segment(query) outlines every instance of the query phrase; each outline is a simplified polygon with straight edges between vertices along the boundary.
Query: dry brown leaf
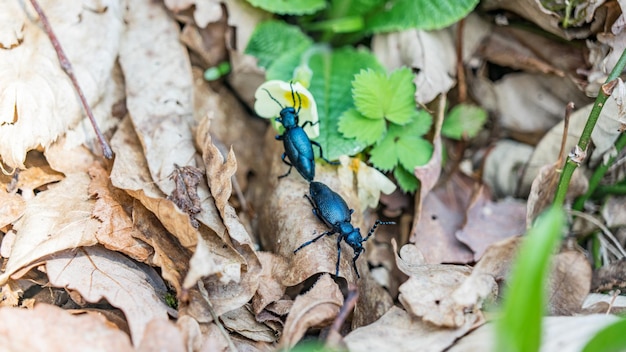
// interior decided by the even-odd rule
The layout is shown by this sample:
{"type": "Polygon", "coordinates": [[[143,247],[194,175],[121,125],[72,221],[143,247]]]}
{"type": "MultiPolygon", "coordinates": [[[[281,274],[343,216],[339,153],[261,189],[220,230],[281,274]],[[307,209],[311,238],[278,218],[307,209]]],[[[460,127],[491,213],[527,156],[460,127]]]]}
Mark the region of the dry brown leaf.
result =
{"type": "Polygon", "coordinates": [[[119,330],[111,327],[104,318],[89,314],[73,315],[55,306],[44,304],[38,304],[31,310],[16,308],[0,308],[0,321],[6,322],[0,325],[0,344],[5,351],[67,351],[68,349],[86,351],[109,351],[130,352],[134,351],[126,334],[119,330]]]}
{"type": "MultiPolygon", "coordinates": [[[[187,47],[191,55],[191,60],[194,65],[192,69],[194,77],[194,85],[208,84],[201,75],[197,75],[196,71],[203,71],[198,66],[203,68],[208,67],[214,67],[221,63],[228,60],[225,35],[229,29],[227,25],[227,16],[222,15],[217,21],[209,24],[201,28],[195,23],[188,23],[183,27],[180,39],[183,44],[187,47]]],[[[199,104],[197,98],[194,98],[194,104],[199,104]]],[[[197,96],[197,89],[194,89],[194,95],[197,96]]],[[[197,109],[194,108],[194,115],[197,115],[197,109]]]]}
{"type": "Polygon", "coordinates": [[[585,255],[577,250],[565,250],[555,256],[552,261],[552,268],[549,281],[549,294],[548,310],[549,314],[559,316],[578,314],[582,308],[583,303],[590,290],[591,285],[592,271],[591,267],[585,255]]]}
{"type": "Polygon", "coordinates": [[[244,306],[221,315],[220,320],[229,331],[235,332],[253,341],[274,342],[278,339],[275,334],[269,327],[262,323],[258,322],[248,306],[244,304],[244,306]]]}
{"type": "Polygon", "coordinates": [[[610,196],[606,201],[603,206],[601,210],[602,217],[604,218],[606,226],[610,228],[614,228],[624,226],[626,226],[626,197],[620,196],[610,196]]]}
{"type": "Polygon", "coordinates": [[[165,194],[171,194],[174,189],[174,182],[168,178],[177,164],[183,166],[195,166],[195,151],[191,130],[193,105],[192,80],[191,68],[187,52],[179,40],[180,29],[178,25],[167,13],[161,4],[144,0],[130,2],[126,5],[125,30],[120,46],[120,55],[119,60],[125,77],[127,98],[126,103],[137,134],[140,140],[152,179],[165,194]]]}
{"type": "Polygon", "coordinates": [[[153,254],[152,248],[138,238],[142,237],[138,232],[134,225],[132,220],[125,211],[124,207],[132,203],[132,198],[122,191],[114,188],[111,184],[107,173],[100,165],[94,164],[89,170],[91,181],[88,190],[89,194],[96,200],[92,215],[102,223],[96,234],[97,241],[109,250],[118,251],[127,255],[134,259],[142,262],[146,262],[148,257],[153,254]]]}
{"type": "Polygon", "coordinates": [[[141,343],[137,348],[137,352],[166,351],[185,351],[185,345],[182,334],[172,322],[164,319],[154,318],[146,325],[143,338],[141,339],[141,343]]]}
{"type": "Polygon", "coordinates": [[[44,190],[46,185],[59,181],[64,178],[64,175],[56,171],[51,168],[43,154],[39,152],[32,151],[28,153],[25,162],[26,169],[18,170],[11,176],[0,173],[0,183],[5,183],[7,192],[11,193],[19,190],[22,196],[25,200],[29,200],[35,196],[34,190],[44,190]]]}
{"type": "Polygon", "coordinates": [[[281,299],[285,293],[285,287],[282,283],[284,275],[288,268],[286,262],[282,257],[266,252],[258,252],[257,254],[261,264],[262,270],[259,276],[259,286],[252,300],[252,308],[254,313],[258,316],[268,305],[281,299]]]}
{"type": "Polygon", "coordinates": [[[6,226],[12,223],[22,216],[25,210],[26,206],[26,201],[19,195],[14,193],[10,193],[6,192],[3,188],[0,188],[0,231],[6,226]]]}
{"type": "Polygon", "coordinates": [[[474,260],[478,261],[482,256],[485,251],[491,244],[512,236],[517,236],[525,232],[526,226],[526,203],[509,198],[498,202],[493,202],[482,197],[474,199],[467,212],[467,217],[466,222],[462,229],[456,232],[457,239],[465,244],[474,251],[474,260]]]}
{"type": "Polygon", "coordinates": [[[382,318],[370,325],[355,329],[345,337],[344,341],[351,352],[372,351],[417,351],[421,352],[434,351],[442,351],[449,347],[461,336],[467,333],[471,327],[470,323],[458,329],[441,328],[425,322],[418,318],[413,317],[403,310],[397,307],[392,307],[382,318]]]}
{"type": "Polygon", "coordinates": [[[208,24],[219,20],[222,16],[222,9],[219,1],[207,1],[185,0],[166,0],[164,2],[167,8],[176,14],[193,6],[193,17],[196,23],[199,27],[204,28],[208,24]]]}
{"type": "MultiPolygon", "coordinates": [[[[475,184],[471,179],[466,176],[456,173],[450,180],[426,195],[418,221],[413,227],[409,241],[417,245],[428,263],[468,263],[473,261],[474,253],[456,238],[455,234],[462,226],[465,220],[465,214],[470,202],[475,184]]],[[[488,198],[488,194],[482,194],[478,197],[488,198]]]]}
{"type": "MultiPolygon", "coordinates": [[[[542,324],[543,330],[540,351],[565,351],[570,352],[581,351],[588,341],[602,329],[607,326],[617,321],[619,318],[612,315],[597,314],[595,315],[568,317],[545,317],[542,324]]],[[[473,331],[459,340],[447,351],[454,352],[477,351],[493,351],[496,339],[494,323],[488,323],[473,331]]]]}
{"type": "MultiPolygon", "coordinates": [[[[74,126],[83,118],[83,111],[70,80],[62,70],[52,45],[30,3],[8,2],[1,3],[0,22],[11,24],[0,29],[0,47],[4,48],[0,53],[0,118],[0,157],[8,166],[24,168],[24,161],[27,151],[42,146],[46,148],[69,128],[74,126]]],[[[123,7],[119,1],[109,0],[86,7],[81,3],[61,3],[53,1],[39,1],[72,66],[73,70],[89,104],[94,105],[103,97],[115,64],[121,35],[123,30],[123,7]]]]}
{"type": "Polygon", "coordinates": [[[81,173],[77,174],[70,174],[57,184],[51,185],[47,191],[41,193],[35,198],[28,202],[24,215],[15,224],[14,229],[18,235],[12,247],[10,257],[6,265],[5,272],[0,275],[0,285],[5,284],[9,277],[25,266],[57,252],[81,246],[91,246],[97,244],[95,234],[99,226],[99,221],[91,217],[95,202],[89,198],[87,189],[90,181],[87,174],[81,173]]]}
{"type": "Polygon", "coordinates": [[[617,289],[622,289],[626,287],[626,258],[613,262],[607,266],[602,267],[594,271],[592,280],[591,289],[594,292],[605,291],[617,289]]]}
{"type": "Polygon", "coordinates": [[[159,275],[150,267],[139,264],[116,252],[112,252],[99,247],[87,247],[71,251],[67,251],[56,254],[46,262],[46,270],[51,284],[58,287],[63,287],[78,291],[84,299],[94,304],[104,298],[112,305],[121,309],[125,314],[128,321],[134,345],[139,346],[147,324],[153,319],[168,319],[168,308],[165,304],[163,298],[167,289],[159,275]]]}
{"type": "Polygon", "coordinates": [[[310,290],[296,298],[285,323],[285,326],[279,344],[285,348],[292,348],[304,335],[309,328],[314,327],[323,327],[331,324],[343,303],[343,296],[338,286],[331,278],[329,274],[323,274],[310,290]]]}
{"type": "Polygon", "coordinates": [[[495,198],[503,198],[509,196],[513,197],[517,196],[522,171],[530,158],[534,149],[527,144],[505,139],[496,142],[484,159],[484,164],[482,176],[482,181],[493,191],[495,198]]]}

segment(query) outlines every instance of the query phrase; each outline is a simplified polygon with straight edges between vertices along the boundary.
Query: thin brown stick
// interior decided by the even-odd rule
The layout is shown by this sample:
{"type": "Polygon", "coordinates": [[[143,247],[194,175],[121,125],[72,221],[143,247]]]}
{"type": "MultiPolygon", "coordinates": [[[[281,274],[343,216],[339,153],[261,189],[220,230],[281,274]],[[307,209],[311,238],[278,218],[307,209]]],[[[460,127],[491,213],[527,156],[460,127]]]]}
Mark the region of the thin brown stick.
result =
{"type": "Polygon", "coordinates": [[[565,151],[569,125],[570,118],[574,108],[575,107],[573,102],[569,102],[566,106],[564,120],[564,127],[562,137],[559,154],[558,156],[557,167],[562,167],[565,156],[565,151]]]}
{"type": "Polygon", "coordinates": [[[459,96],[458,98],[459,102],[465,102],[467,99],[467,87],[463,62],[463,40],[464,26],[465,20],[460,20],[457,24],[457,33],[456,44],[457,58],[456,69],[457,67],[458,91],[459,96]]]}
{"type": "Polygon", "coordinates": [[[209,311],[213,319],[213,321],[216,325],[221,333],[227,341],[229,348],[232,352],[236,352],[238,351],[228,333],[220,321],[210,301],[209,295],[206,289],[202,280],[198,280],[198,286],[199,290],[202,296],[208,305],[209,311]]]}
{"type": "Polygon", "coordinates": [[[326,343],[326,347],[336,347],[338,344],[341,337],[340,330],[345,321],[350,313],[353,311],[359,296],[357,287],[351,283],[348,288],[348,294],[344,302],[344,303],[330,328],[330,329],[326,343]]]}
{"type": "Polygon", "coordinates": [[[71,64],[64,52],[44,12],[36,0],[29,0],[39,17],[46,33],[50,39],[58,57],[61,67],[70,79],[81,101],[83,107],[93,127],[103,152],[103,155],[108,159],[112,159],[113,153],[110,146],[103,135],[93,115],[93,113],[76,78],[71,64]]]}

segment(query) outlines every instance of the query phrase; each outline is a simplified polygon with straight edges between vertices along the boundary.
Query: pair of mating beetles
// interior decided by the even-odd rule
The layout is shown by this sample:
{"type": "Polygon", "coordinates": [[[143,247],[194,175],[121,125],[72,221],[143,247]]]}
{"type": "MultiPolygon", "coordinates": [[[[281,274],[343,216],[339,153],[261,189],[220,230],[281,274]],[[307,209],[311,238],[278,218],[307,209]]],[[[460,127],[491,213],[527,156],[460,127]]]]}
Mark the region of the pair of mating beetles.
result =
{"type": "Polygon", "coordinates": [[[318,146],[320,153],[320,157],[330,164],[336,164],[323,157],[322,149],[319,143],[310,140],[303,128],[308,124],[314,125],[311,121],[307,121],[300,127],[299,122],[299,113],[302,105],[301,98],[298,92],[294,92],[292,84],[290,84],[292,99],[295,105],[297,95],[298,101],[298,108],[292,107],[285,107],[265,89],[270,98],[281,107],[280,116],[275,119],[284,126],[285,132],[281,135],[277,135],[275,139],[283,141],[285,151],[281,157],[284,163],[290,166],[286,174],[279,176],[281,178],[289,175],[293,166],[309,183],[309,195],[305,195],[313,207],[312,213],[331,229],[304,243],[295,250],[294,254],[305,247],[328,235],[339,234],[337,241],[337,252],[336,275],[338,277],[341,252],[341,241],[343,240],[354,250],[353,264],[357,277],[361,278],[355,262],[364,250],[363,243],[371,237],[379,224],[395,224],[395,222],[385,222],[377,220],[364,239],[359,228],[354,228],[351,223],[351,215],[354,210],[350,209],[343,198],[323,183],[313,181],[315,174],[315,158],[312,146],[318,146]]]}

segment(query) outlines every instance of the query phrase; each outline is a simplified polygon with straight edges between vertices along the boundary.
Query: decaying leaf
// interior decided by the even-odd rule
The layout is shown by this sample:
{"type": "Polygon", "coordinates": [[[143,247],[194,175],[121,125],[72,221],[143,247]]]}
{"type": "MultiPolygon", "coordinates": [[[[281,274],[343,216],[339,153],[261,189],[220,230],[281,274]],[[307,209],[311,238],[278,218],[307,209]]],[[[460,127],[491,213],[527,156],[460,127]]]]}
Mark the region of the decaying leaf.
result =
{"type": "Polygon", "coordinates": [[[579,313],[582,308],[583,302],[590,291],[592,274],[592,269],[585,255],[581,252],[577,250],[565,250],[555,256],[552,262],[552,268],[549,281],[549,295],[548,310],[549,314],[562,316],[567,315],[573,315],[579,313]]]}
{"type": "Polygon", "coordinates": [[[370,351],[385,351],[389,350],[400,351],[442,351],[450,346],[460,337],[466,334],[471,329],[471,322],[458,329],[441,328],[414,317],[398,307],[392,307],[386,314],[374,323],[354,330],[343,339],[351,352],[370,351]]]}
{"type": "Polygon", "coordinates": [[[65,351],[69,348],[84,351],[112,351],[129,352],[133,350],[127,335],[115,328],[111,327],[104,317],[90,314],[73,315],[66,311],[55,306],[44,304],[38,304],[31,310],[16,308],[0,308],[0,321],[6,322],[0,325],[0,344],[5,351],[39,351],[43,350],[52,351],[65,351]]]}
{"type": "MultiPolygon", "coordinates": [[[[69,128],[74,126],[83,118],[83,111],[70,80],[62,70],[52,45],[30,3],[2,2],[0,13],[1,22],[11,24],[0,29],[0,46],[4,48],[0,53],[0,130],[0,159],[11,167],[22,167],[27,151],[42,146],[46,148],[69,128]]],[[[92,106],[101,99],[115,63],[123,27],[122,4],[115,0],[105,0],[90,8],[80,3],[62,3],[51,1],[40,2],[72,66],[87,100],[92,106]]]]}
{"type": "Polygon", "coordinates": [[[42,193],[28,203],[22,218],[15,223],[14,229],[18,235],[12,247],[11,253],[4,272],[0,276],[0,284],[4,284],[15,272],[32,263],[57,252],[82,246],[91,246],[97,244],[95,233],[100,225],[99,221],[91,217],[95,201],[91,200],[88,193],[89,175],[82,173],[69,175],[57,184],[51,185],[47,191],[42,193]]]}
{"type": "Polygon", "coordinates": [[[338,286],[331,278],[329,274],[323,274],[311,289],[306,293],[297,297],[294,302],[286,321],[282,336],[280,341],[280,345],[286,348],[291,348],[298,342],[309,328],[314,327],[322,327],[330,324],[338,313],[343,303],[343,296],[338,286]]]}
{"type": "Polygon", "coordinates": [[[181,210],[189,215],[192,226],[198,228],[199,224],[195,217],[195,215],[201,212],[201,202],[197,193],[197,186],[203,179],[203,174],[201,170],[192,166],[187,166],[181,167],[174,163],[175,168],[170,177],[175,183],[174,191],[166,199],[173,201],[181,210]]]}
{"type": "Polygon", "coordinates": [[[6,192],[4,189],[0,188],[0,229],[1,229],[17,220],[24,212],[26,206],[26,202],[20,195],[13,193],[6,192]]]}
{"type": "Polygon", "coordinates": [[[274,342],[276,339],[275,333],[266,325],[257,321],[247,305],[245,305],[239,308],[223,314],[220,318],[226,328],[231,331],[235,331],[247,338],[254,341],[274,342]]]}
{"type": "Polygon", "coordinates": [[[47,261],[46,268],[48,276],[52,285],[78,291],[85,300],[95,303],[104,298],[112,305],[119,308],[124,312],[129,323],[133,343],[138,347],[144,334],[146,326],[154,318],[168,320],[168,308],[163,301],[167,289],[160,277],[152,268],[137,263],[116,252],[109,251],[99,247],[89,247],[70,251],[60,252],[47,261]]]}
{"type": "Polygon", "coordinates": [[[592,292],[608,291],[610,290],[626,288],[626,259],[622,259],[612,263],[609,265],[598,269],[594,271],[591,286],[592,292]]]}
{"type": "Polygon", "coordinates": [[[145,327],[144,335],[141,339],[141,343],[136,350],[140,352],[147,352],[159,350],[164,351],[181,351],[185,349],[185,345],[181,331],[171,322],[165,319],[153,318],[145,327]]]}

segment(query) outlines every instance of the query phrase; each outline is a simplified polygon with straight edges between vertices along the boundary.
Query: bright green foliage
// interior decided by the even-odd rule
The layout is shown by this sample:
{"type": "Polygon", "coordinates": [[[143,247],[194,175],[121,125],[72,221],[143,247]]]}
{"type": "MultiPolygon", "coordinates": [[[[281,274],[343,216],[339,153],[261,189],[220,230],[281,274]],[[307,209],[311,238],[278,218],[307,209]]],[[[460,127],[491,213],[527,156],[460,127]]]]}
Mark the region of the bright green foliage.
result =
{"type": "Polygon", "coordinates": [[[370,17],[366,20],[366,28],[369,33],[377,33],[397,31],[413,28],[428,30],[440,29],[448,26],[467,16],[474,8],[478,4],[479,0],[393,0],[385,2],[384,7],[372,12],[370,17]]]}
{"type": "Polygon", "coordinates": [[[419,184],[419,182],[412,172],[410,172],[401,167],[397,167],[394,171],[393,174],[398,184],[403,191],[409,193],[416,191],[419,184]]]}
{"type": "Polygon", "coordinates": [[[542,318],[545,311],[546,295],[544,290],[550,267],[550,257],[560,242],[564,223],[564,213],[560,207],[552,207],[540,216],[525,238],[513,267],[510,284],[505,294],[502,320],[497,321],[496,329],[497,345],[495,351],[528,352],[538,351],[541,343],[542,318]]]}
{"type": "Polygon", "coordinates": [[[413,119],[417,112],[414,99],[415,93],[415,86],[412,81],[414,76],[409,68],[403,68],[393,72],[388,76],[383,72],[377,72],[370,69],[362,71],[354,77],[352,84],[353,88],[353,95],[356,108],[363,116],[372,119],[386,119],[391,122],[402,125],[406,124],[413,119]]]}
{"type": "Polygon", "coordinates": [[[432,117],[421,109],[415,120],[409,124],[403,126],[391,124],[385,137],[372,148],[370,152],[370,161],[378,168],[384,171],[389,171],[399,165],[408,171],[412,174],[415,167],[422,165],[429,161],[432,154],[433,148],[432,144],[421,137],[428,131],[432,123],[432,117]]]}
{"type": "Polygon", "coordinates": [[[267,21],[258,25],[252,35],[245,50],[245,53],[257,57],[259,66],[270,70],[277,64],[281,65],[283,61],[289,60],[284,57],[295,57],[299,60],[300,55],[313,44],[312,40],[306,35],[296,26],[289,25],[281,21],[267,21]]]}
{"type": "Polygon", "coordinates": [[[312,55],[309,61],[309,66],[314,73],[311,80],[309,90],[316,99],[320,124],[320,136],[316,139],[321,145],[328,159],[335,160],[342,155],[354,155],[365,148],[366,144],[355,139],[347,138],[338,131],[339,116],[345,111],[353,107],[351,91],[351,82],[355,74],[366,67],[383,70],[376,58],[368,51],[348,48],[331,51],[321,51],[312,55]]]}
{"type": "Polygon", "coordinates": [[[341,17],[354,16],[362,15],[372,11],[379,7],[383,6],[387,0],[336,0],[330,2],[330,6],[328,7],[326,12],[330,15],[335,18],[341,17]]]}
{"type": "Polygon", "coordinates": [[[326,7],[326,3],[325,0],[299,0],[295,1],[275,0],[248,0],[249,3],[256,7],[258,7],[270,12],[278,14],[297,15],[312,14],[326,7]]]}
{"type": "Polygon", "coordinates": [[[626,350],[626,334],[623,333],[626,331],[626,320],[620,320],[620,321],[605,327],[596,334],[587,344],[582,351],[585,352],[594,352],[598,351],[607,352],[618,352],[626,350]]]}
{"type": "Polygon", "coordinates": [[[468,104],[459,104],[450,111],[443,122],[441,134],[449,138],[459,140],[466,138],[474,138],[482,128],[487,118],[487,112],[483,109],[477,106],[468,104]]]}
{"type": "Polygon", "coordinates": [[[386,130],[386,124],[384,119],[373,119],[367,118],[362,115],[355,109],[349,109],[342,114],[339,118],[338,129],[346,138],[355,138],[360,142],[371,145],[380,139],[386,130]]]}

